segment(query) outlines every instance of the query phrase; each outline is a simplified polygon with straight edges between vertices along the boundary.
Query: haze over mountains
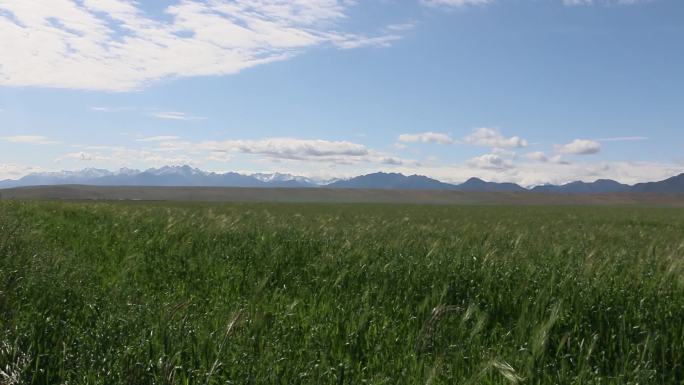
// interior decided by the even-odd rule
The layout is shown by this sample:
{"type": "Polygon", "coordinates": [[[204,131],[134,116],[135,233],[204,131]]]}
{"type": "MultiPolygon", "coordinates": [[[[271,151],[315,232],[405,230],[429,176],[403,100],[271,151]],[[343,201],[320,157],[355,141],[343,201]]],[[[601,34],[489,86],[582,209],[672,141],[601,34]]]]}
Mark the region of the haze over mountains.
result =
{"type": "Polygon", "coordinates": [[[633,192],[644,193],[684,193],[684,173],[662,181],[636,184],[632,186],[611,180],[601,179],[591,182],[578,181],[562,185],[543,185],[527,189],[514,183],[503,183],[487,182],[478,178],[471,178],[460,184],[450,184],[424,176],[381,172],[364,175],[344,180],[321,180],[280,173],[259,173],[248,175],[232,172],[222,173],[208,172],[188,166],[167,166],[159,168],[142,171],[125,168],[115,172],[99,169],[85,169],[81,171],[67,171],[30,174],[17,180],[8,180],[0,181],[0,188],[5,188],[46,185],[63,185],[72,184],[102,186],[194,186],[217,187],[291,187],[295,188],[312,187],[359,189],[447,190],[477,192],[522,192],[529,191],[543,193],[584,194],[621,193],[633,192]]]}

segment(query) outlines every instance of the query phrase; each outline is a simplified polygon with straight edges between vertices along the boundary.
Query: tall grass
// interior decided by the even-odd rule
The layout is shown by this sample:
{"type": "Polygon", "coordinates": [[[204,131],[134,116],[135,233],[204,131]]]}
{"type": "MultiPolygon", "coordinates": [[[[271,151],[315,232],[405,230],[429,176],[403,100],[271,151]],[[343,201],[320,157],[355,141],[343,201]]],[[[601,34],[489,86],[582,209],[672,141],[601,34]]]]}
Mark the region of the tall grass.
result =
{"type": "Polygon", "coordinates": [[[0,384],[563,384],[684,384],[684,210],[645,208],[493,207],[289,204],[137,204],[0,202],[0,384]]]}

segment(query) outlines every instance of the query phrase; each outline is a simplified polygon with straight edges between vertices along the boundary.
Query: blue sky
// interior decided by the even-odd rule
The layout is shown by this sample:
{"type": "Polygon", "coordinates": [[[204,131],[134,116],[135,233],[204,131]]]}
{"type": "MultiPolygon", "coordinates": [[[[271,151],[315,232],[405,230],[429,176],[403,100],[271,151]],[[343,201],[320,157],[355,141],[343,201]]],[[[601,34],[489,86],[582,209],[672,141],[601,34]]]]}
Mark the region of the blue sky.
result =
{"type": "Polygon", "coordinates": [[[210,171],[283,172],[321,178],[344,177],[377,171],[418,173],[457,183],[472,176],[527,185],[610,178],[630,183],[662,179],[684,171],[684,2],[680,0],[407,0],[400,1],[294,0],[130,1],[126,0],[20,0],[0,3],[0,179],[19,177],[31,172],[125,167],[141,169],[185,163],[210,171]]]}

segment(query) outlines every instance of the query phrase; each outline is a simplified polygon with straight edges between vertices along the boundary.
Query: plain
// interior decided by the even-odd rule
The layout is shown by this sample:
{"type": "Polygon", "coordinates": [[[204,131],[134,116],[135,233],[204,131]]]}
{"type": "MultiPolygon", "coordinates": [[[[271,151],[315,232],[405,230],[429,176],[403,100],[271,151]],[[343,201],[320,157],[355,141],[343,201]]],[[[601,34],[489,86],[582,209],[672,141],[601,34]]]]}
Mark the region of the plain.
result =
{"type": "Polygon", "coordinates": [[[683,208],[551,206],[486,206],[290,203],[152,203],[148,202],[84,203],[2,201],[0,205],[0,383],[7,384],[363,384],[505,384],[683,384],[684,378],[684,212],[683,208]]]}

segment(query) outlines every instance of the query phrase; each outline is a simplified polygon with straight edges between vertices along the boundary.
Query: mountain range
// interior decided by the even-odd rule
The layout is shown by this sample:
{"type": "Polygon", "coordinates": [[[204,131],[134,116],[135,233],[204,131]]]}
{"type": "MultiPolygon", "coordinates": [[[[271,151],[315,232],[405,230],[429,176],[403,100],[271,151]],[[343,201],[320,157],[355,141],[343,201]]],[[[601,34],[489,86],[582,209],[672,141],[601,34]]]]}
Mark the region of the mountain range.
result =
{"type": "Polygon", "coordinates": [[[488,182],[478,178],[471,178],[460,184],[451,184],[420,175],[407,176],[399,173],[389,173],[379,172],[342,180],[322,180],[281,173],[258,173],[249,175],[232,172],[222,173],[208,172],[185,165],[186,166],[168,166],[141,171],[125,168],[115,172],[92,168],[76,171],[33,173],[16,180],[8,180],[0,181],[0,188],[6,188],[45,185],[63,185],[72,184],[102,186],[197,186],[224,187],[278,187],[305,188],[322,187],[326,188],[367,189],[445,190],[479,192],[522,192],[578,194],[623,193],[629,192],[646,193],[684,193],[684,173],[662,181],[627,185],[612,180],[600,179],[593,182],[578,181],[561,185],[542,185],[527,189],[515,183],[502,183],[488,182]]]}

